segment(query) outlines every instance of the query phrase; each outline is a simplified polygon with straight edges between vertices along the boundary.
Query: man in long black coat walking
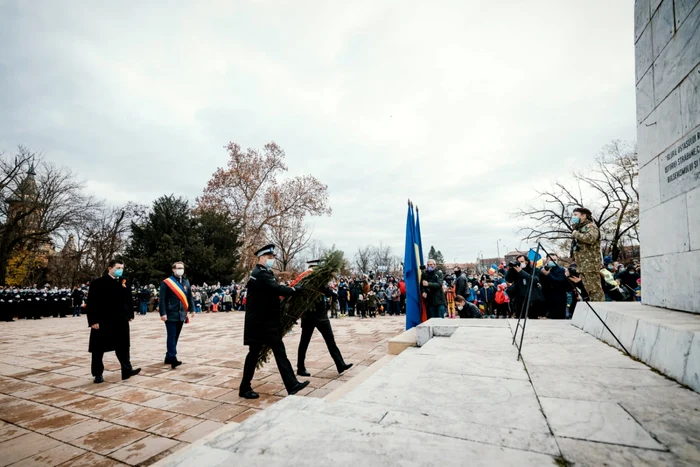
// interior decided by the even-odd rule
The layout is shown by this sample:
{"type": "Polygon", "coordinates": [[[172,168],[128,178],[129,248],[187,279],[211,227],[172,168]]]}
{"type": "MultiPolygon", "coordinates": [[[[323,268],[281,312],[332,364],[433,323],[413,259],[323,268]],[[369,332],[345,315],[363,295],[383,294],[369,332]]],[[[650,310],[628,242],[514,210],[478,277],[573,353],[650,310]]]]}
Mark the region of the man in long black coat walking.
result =
{"type": "MultiPolygon", "coordinates": [[[[315,329],[319,330],[333,359],[339,375],[353,366],[352,364],[346,364],[336,343],[326,308],[326,301],[323,297],[319,297],[315,304],[315,308],[307,311],[302,315],[301,324],[302,331],[298,351],[297,368],[297,375],[306,377],[311,376],[305,368],[305,361],[306,353],[315,329]]],[[[307,263],[311,270],[319,264],[321,260],[312,260],[307,263]]],[[[323,293],[327,297],[331,297],[331,291],[327,286],[323,293]]]]}
{"type": "Polygon", "coordinates": [[[309,382],[299,382],[288,359],[282,339],[280,297],[292,295],[296,290],[292,288],[279,284],[271,269],[275,261],[275,245],[269,244],[257,251],[258,263],[252,273],[247,285],[247,292],[244,334],[244,344],[250,348],[246,357],[242,379],[239,390],[239,396],[248,399],[256,399],[260,396],[252,390],[251,384],[255,371],[258,359],[264,345],[269,346],[273,353],[285,387],[290,395],[295,394],[307,386],[309,382]]]}
{"type": "Polygon", "coordinates": [[[135,318],[131,304],[131,293],[129,281],[122,276],[124,267],[123,263],[113,259],[109,264],[107,274],[91,282],[87,302],[87,311],[88,323],[91,329],[89,350],[92,354],[91,370],[95,383],[102,383],[104,380],[102,375],[104,370],[103,357],[105,352],[115,351],[121,366],[122,379],[127,379],[139,373],[141,369],[132,367],[130,360],[130,327],[129,322],[135,318]]]}

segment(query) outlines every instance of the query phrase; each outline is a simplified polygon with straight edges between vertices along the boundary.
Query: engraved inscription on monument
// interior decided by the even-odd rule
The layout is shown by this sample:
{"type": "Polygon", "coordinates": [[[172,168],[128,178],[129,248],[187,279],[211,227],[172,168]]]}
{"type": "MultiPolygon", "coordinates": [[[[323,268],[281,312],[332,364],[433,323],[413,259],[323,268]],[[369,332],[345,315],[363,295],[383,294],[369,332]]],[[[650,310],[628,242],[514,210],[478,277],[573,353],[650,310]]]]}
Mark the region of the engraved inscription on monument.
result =
{"type": "Polygon", "coordinates": [[[662,201],[665,201],[673,197],[686,192],[700,185],[700,126],[686,135],[659,158],[660,180],[660,192],[662,201]]]}

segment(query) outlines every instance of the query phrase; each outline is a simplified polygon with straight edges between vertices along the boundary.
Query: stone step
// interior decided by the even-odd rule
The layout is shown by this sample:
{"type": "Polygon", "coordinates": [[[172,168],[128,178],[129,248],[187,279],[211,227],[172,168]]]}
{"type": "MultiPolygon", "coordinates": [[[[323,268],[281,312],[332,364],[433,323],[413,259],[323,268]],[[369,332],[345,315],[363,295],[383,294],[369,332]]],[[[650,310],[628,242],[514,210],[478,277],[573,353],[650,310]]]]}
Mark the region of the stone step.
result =
{"type": "MultiPolygon", "coordinates": [[[[631,355],[667,376],[691,388],[700,393],[700,315],[663,309],[644,305],[637,302],[596,302],[591,304],[594,309],[631,355]]],[[[586,304],[579,304],[572,320],[573,325],[617,348],[621,348],[613,336],[586,304]]]]}

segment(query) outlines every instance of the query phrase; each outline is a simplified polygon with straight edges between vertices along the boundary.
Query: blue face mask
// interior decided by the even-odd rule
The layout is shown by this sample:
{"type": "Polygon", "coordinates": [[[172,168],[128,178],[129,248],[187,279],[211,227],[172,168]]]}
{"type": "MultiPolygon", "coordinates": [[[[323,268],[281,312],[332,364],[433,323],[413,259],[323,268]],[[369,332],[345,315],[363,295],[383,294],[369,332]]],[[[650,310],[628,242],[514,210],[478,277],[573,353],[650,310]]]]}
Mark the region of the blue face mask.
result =
{"type": "Polygon", "coordinates": [[[575,216],[571,219],[572,224],[579,224],[580,222],[580,218],[575,216]]]}
{"type": "Polygon", "coordinates": [[[556,265],[557,264],[553,261],[550,261],[548,264],[550,268],[554,268],[556,265]]]}
{"type": "Polygon", "coordinates": [[[116,277],[121,277],[123,274],[123,269],[116,269],[113,271],[113,275],[116,277]]]}
{"type": "Polygon", "coordinates": [[[274,259],[267,259],[265,263],[265,264],[268,269],[273,267],[272,266],[274,265],[275,261],[274,259]]]}
{"type": "Polygon", "coordinates": [[[434,271],[435,268],[431,266],[428,266],[427,269],[427,271],[431,271],[430,272],[434,271]]]}

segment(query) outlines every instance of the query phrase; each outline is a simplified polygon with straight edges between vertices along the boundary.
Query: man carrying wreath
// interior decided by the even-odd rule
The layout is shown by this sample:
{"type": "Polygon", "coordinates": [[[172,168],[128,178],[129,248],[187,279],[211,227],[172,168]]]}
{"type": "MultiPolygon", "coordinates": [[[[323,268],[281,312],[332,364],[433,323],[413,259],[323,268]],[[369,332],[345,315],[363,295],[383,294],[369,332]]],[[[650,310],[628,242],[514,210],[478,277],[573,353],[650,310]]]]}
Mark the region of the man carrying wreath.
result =
{"type": "Polygon", "coordinates": [[[188,280],[184,278],[184,263],[179,261],[172,264],[172,268],[173,274],[162,282],[160,288],[160,296],[159,311],[161,318],[165,323],[167,334],[166,344],[167,348],[164,364],[171,364],[173,370],[183,363],[177,359],[177,344],[182,328],[183,324],[188,318],[188,313],[194,312],[194,302],[190,284],[188,280]]]}

